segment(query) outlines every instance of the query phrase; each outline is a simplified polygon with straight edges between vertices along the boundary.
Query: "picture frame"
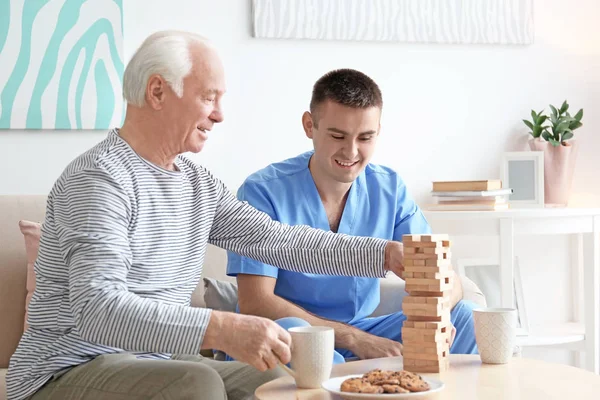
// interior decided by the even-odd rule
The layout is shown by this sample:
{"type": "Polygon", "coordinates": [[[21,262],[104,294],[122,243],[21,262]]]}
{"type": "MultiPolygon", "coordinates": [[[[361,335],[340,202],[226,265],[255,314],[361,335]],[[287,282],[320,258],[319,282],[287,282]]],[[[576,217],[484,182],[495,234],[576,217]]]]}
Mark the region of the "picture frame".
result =
{"type": "Polygon", "coordinates": [[[525,208],[544,207],[544,152],[540,151],[524,151],[522,152],[507,152],[503,153],[500,173],[503,187],[512,189],[513,191],[508,200],[511,208],[525,208]]]}
{"type": "MultiPolygon", "coordinates": [[[[486,298],[487,307],[502,307],[501,300],[500,273],[500,264],[498,260],[494,259],[462,258],[457,260],[457,273],[470,279],[480,288],[486,298]]],[[[515,306],[518,315],[517,326],[517,336],[528,336],[530,331],[529,320],[525,304],[523,288],[519,260],[516,256],[514,262],[514,288],[515,306]]]]}

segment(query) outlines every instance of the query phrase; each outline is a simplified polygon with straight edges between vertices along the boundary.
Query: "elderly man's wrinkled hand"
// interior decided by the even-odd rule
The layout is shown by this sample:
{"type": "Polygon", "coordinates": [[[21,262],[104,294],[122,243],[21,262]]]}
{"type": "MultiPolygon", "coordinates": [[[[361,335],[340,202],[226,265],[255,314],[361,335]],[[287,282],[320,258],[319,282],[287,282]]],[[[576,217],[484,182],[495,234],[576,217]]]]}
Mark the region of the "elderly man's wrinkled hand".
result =
{"type": "Polygon", "coordinates": [[[261,317],[239,314],[218,312],[214,311],[211,317],[211,324],[216,312],[215,327],[215,333],[219,336],[215,348],[223,351],[234,359],[251,365],[263,372],[276,367],[280,361],[285,364],[289,363],[291,359],[291,336],[287,331],[271,320],[261,317]]]}
{"type": "Polygon", "coordinates": [[[402,242],[393,241],[389,241],[385,248],[385,256],[384,267],[386,271],[391,271],[404,280],[403,273],[404,275],[404,250],[402,242]]]}

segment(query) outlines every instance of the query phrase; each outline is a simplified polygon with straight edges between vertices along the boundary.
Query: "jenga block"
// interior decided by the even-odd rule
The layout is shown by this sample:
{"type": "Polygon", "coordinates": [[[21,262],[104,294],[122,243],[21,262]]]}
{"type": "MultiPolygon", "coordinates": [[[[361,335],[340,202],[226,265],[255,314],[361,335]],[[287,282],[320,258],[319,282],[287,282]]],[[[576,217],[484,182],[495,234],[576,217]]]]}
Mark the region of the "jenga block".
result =
{"type": "Polygon", "coordinates": [[[446,322],[422,321],[404,321],[404,327],[410,322],[410,327],[419,329],[430,330],[438,330],[443,333],[444,332],[450,332],[450,323],[446,322]]]}
{"type": "Polygon", "coordinates": [[[412,321],[428,321],[441,322],[445,320],[443,315],[435,316],[430,316],[412,315],[406,314],[407,318],[407,320],[412,321]]]}
{"type": "Polygon", "coordinates": [[[403,350],[403,357],[416,360],[430,360],[435,361],[439,359],[441,357],[446,357],[447,352],[443,352],[443,354],[439,355],[438,354],[420,353],[412,353],[406,350],[409,350],[405,348],[403,350]]]}
{"type": "Polygon", "coordinates": [[[407,289],[405,286],[405,291],[411,295],[411,296],[420,297],[447,297],[451,294],[451,290],[447,290],[442,292],[434,291],[433,291],[428,288],[425,290],[410,288],[407,289]]]}
{"type": "Polygon", "coordinates": [[[409,260],[405,260],[404,269],[408,272],[412,272],[435,273],[446,273],[452,271],[451,266],[450,268],[450,263],[445,263],[445,265],[437,266],[422,266],[408,265],[405,263],[409,260]]]}
{"type": "Polygon", "coordinates": [[[432,242],[445,241],[449,240],[449,238],[447,234],[432,234],[430,235],[420,235],[420,241],[425,242],[432,242]]]}
{"type": "Polygon", "coordinates": [[[408,284],[408,282],[405,286],[405,291],[411,295],[416,295],[412,292],[416,292],[431,293],[429,292],[430,290],[429,285],[424,285],[408,284]]]}
{"type": "Polygon", "coordinates": [[[451,241],[449,240],[443,240],[441,243],[442,247],[451,247],[451,241]]]}
{"type": "Polygon", "coordinates": [[[414,273],[413,272],[409,272],[405,271],[401,274],[403,274],[403,279],[410,278],[412,278],[414,273]]]}
{"type": "Polygon", "coordinates": [[[404,259],[407,260],[443,260],[447,258],[446,255],[450,253],[431,254],[421,253],[405,253],[404,255],[404,259]]]}
{"type": "MultiPolygon", "coordinates": [[[[446,253],[442,256],[447,256],[447,258],[443,259],[429,259],[425,260],[425,266],[431,266],[431,267],[435,266],[440,267],[445,266],[450,267],[451,265],[451,255],[450,253],[446,253]]],[[[415,260],[412,262],[414,262],[419,260],[415,260]]]]}
{"type": "Polygon", "coordinates": [[[403,360],[403,364],[405,367],[408,366],[414,366],[416,364],[416,360],[413,360],[404,358],[403,360]]]}
{"type": "Polygon", "coordinates": [[[406,325],[407,322],[420,322],[418,321],[405,321],[405,326],[402,327],[401,331],[403,342],[415,342],[419,343],[426,342],[437,342],[444,341],[450,338],[451,334],[451,329],[447,328],[443,329],[430,329],[412,328],[406,325]]]}
{"type": "Polygon", "coordinates": [[[420,242],[421,240],[421,235],[405,234],[407,235],[403,235],[402,240],[403,243],[408,242],[420,242]]]}
{"type": "Polygon", "coordinates": [[[423,272],[413,272],[413,278],[422,279],[426,278],[425,277],[425,273],[423,272]]]}
{"type": "MultiPolygon", "coordinates": [[[[417,298],[426,299],[426,303],[429,304],[441,304],[450,303],[450,299],[446,297],[414,297],[412,298],[417,298]]],[[[412,296],[406,296],[405,299],[410,297],[412,296]]]]}
{"type": "MultiPolygon", "coordinates": [[[[405,291],[414,296],[417,295],[411,292],[421,292],[438,293],[442,293],[451,291],[453,282],[451,278],[446,278],[443,280],[432,280],[426,279],[406,278],[405,291]]],[[[429,295],[429,297],[437,297],[434,295],[429,295]]]]}
{"type": "Polygon", "coordinates": [[[407,317],[410,316],[437,317],[443,316],[444,312],[449,311],[450,308],[449,305],[443,304],[427,304],[409,303],[403,302],[402,307],[403,312],[407,317]]]}
{"type": "Polygon", "coordinates": [[[448,269],[448,270],[437,272],[425,272],[423,276],[427,279],[442,279],[446,277],[451,277],[453,274],[452,270],[448,269]]]}
{"type": "Polygon", "coordinates": [[[446,247],[450,247],[445,245],[444,246],[444,242],[436,241],[438,242],[432,242],[412,241],[408,241],[410,242],[403,243],[404,248],[429,248],[446,247]]]}
{"type": "Polygon", "coordinates": [[[404,347],[404,351],[411,353],[434,354],[440,355],[447,354],[449,350],[449,343],[443,340],[431,342],[412,342],[406,338],[403,342],[404,347]],[[426,345],[422,344],[426,343],[426,345]]]}
{"type": "Polygon", "coordinates": [[[425,254],[441,254],[450,252],[450,249],[446,247],[441,247],[437,248],[423,248],[422,251],[425,254]]]}
{"type": "Polygon", "coordinates": [[[403,249],[405,255],[408,254],[413,254],[417,253],[418,248],[414,247],[406,247],[405,245],[404,251],[403,249]]]}
{"type": "Polygon", "coordinates": [[[424,297],[419,297],[407,296],[403,298],[403,303],[414,304],[425,304],[429,303],[427,301],[428,298],[424,297]]]}
{"type": "Polygon", "coordinates": [[[446,366],[438,368],[437,366],[422,366],[410,365],[404,369],[408,371],[416,373],[438,373],[443,372],[449,369],[449,366],[446,366]]]}
{"type": "Polygon", "coordinates": [[[413,273],[413,278],[407,279],[406,280],[406,284],[417,285],[424,285],[441,286],[441,285],[450,283],[452,279],[449,276],[442,279],[430,279],[414,277],[414,274],[420,274],[425,275],[422,273],[413,273]]]}

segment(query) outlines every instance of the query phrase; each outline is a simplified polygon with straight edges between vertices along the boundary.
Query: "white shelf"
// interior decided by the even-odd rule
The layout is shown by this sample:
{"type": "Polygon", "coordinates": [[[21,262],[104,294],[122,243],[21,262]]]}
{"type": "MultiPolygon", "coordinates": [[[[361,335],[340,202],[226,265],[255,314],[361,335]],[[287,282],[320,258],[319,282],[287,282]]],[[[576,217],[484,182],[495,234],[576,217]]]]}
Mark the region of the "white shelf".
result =
{"type": "Polygon", "coordinates": [[[530,328],[528,336],[517,336],[517,345],[522,347],[531,346],[545,346],[581,342],[585,340],[585,330],[583,324],[570,322],[568,323],[559,324],[535,327],[530,328]]]}

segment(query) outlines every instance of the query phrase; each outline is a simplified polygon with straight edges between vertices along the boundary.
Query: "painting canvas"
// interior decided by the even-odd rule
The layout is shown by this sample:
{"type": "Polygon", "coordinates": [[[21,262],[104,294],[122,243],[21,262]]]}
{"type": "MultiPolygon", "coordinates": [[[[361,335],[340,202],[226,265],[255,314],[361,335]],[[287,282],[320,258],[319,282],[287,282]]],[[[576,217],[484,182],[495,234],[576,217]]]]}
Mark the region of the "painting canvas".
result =
{"type": "Polygon", "coordinates": [[[533,0],[266,0],[253,0],[253,21],[254,37],[261,38],[343,40],[370,41],[390,41],[424,43],[495,44],[532,44],[534,37],[533,12],[533,0]]]}
{"type": "Polygon", "coordinates": [[[123,53],[122,0],[0,0],[0,129],[106,129],[121,123],[123,115],[122,84],[123,68],[123,53]]]}

